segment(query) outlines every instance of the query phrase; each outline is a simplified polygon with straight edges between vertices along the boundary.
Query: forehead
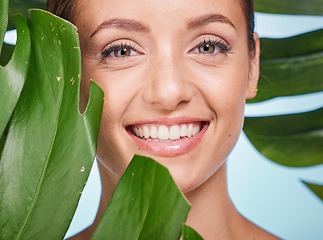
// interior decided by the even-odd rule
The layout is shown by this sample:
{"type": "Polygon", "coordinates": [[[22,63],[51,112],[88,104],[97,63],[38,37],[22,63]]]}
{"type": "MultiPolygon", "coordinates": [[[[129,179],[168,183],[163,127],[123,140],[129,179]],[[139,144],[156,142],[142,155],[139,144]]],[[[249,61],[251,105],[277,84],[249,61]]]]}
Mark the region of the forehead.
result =
{"type": "Polygon", "coordinates": [[[205,16],[215,14],[223,16],[233,23],[233,24],[237,29],[244,28],[246,26],[240,0],[158,0],[82,0],[77,3],[76,9],[76,14],[73,21],[78,28],[85,31],[91,31],[110,19],[118,19],[122,18],[127,19],[132,19],[142,23],[148,26],[152,25],[152,26],[157,28],[164,26],[176,26],[181,27],[187,22],[193,19],[197,19],[201,16],[205,16]]]}

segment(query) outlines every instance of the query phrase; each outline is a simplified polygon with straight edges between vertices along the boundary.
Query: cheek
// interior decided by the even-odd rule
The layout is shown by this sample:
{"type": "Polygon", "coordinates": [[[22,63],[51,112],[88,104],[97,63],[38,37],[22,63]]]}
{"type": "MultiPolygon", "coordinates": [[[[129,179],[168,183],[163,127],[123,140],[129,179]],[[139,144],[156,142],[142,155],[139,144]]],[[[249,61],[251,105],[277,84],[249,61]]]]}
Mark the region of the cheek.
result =
{"type": "Polygon", "coordinates": [[[140,96],[138,93],[142,87],[143,78],[140,69],[126,69],[122,71],[110,71],[96,65],[91,61],[83,63],[83,69],[84,76],[88,79],[92,79],[104,90],[104,104],[98,146],[98,157],[102,160],[112,169],[121,174],[133,155],[135,150],[129,144],[128,134],[125,129],[125,125],[131,120],[131,116],[138,115],[138,109],[140,109],[138,103],[140,96]]]}
{"type": "MultiPolygon", "coordinates": [[[[238,66],[221,66],[211,69],[203,69],[203,71],[197,71],[197,68],[189,73],[195,81],[195,87],[198,88],[199,95],[197,96],[204,102],[200,102],[200,107],[204,107],[212,112],[213,119],[210,124],[209,132],[206,134],[207,143],[202,145],[196,157],[199,161],[194,162],[192,169],[187,170],[190,174],[184,177],[178,177],[177,181],[182,187],[186,191],[197,186],[206,180],[222,165],[234,146],[241,131],[243,123],[246,86],[247,77],[247,72],[245,67],[238,68],[238,66]],[[191,182],[193,186],[187,186],[186,182],[191,182]]],[[[180,171],[179,169],[175,175],[180,171]]]]}
{"type": "Polygon", "coordinates": [[[110,123],[116,123],[121,121],[123,115],[129,106],[132,100],[136,95],[136,88],[137,84],[133,84],[136,82],[136,76],[127,73],[127,71],[123,71],[123,73],[117,72],[109,71],[101,67],[89,60],[88,62],[83,62],[83,78],[87,79],[81,87],[81,91],[88,93],[89,83],[89,79],[95,81],[101,88],[104,92],[104,107],[103,112],[104,120],[110,123]]]}
{"type": "Polygon", "coordinates": [[[199,76],[199,82],[198,87],[201,93],[203,93],[205,100],[214,112],[219,118],[221,114],[231,115],[235,115],[239,113],[243,112],[246,96],[246,88],[248,72],[245,70],[248,69],[244,66],[232,65],[234,66],[226,66],[214,68],[208,72],[201,73],[197,73],[197,76],[199,76]]]}
{"type": "Polygon", "coordinates": [[[222,83],[219,90],[219,97],[217,102],[214,102],[214,106],[218,119],[219,124],[224,127],[228,141],[235,141],[239,134],[242,128],[244,116],[244,107],[245,105],[246,93],[247,73],[245,69],[240,69],[240,71],[235,70],[231,69],[231,70],[226,71],[221,82],[222,83]]]}
{"type": "Polygon", "coordinates": [[[210,154],[217,154],[222,156],[221,159],[225,159],[232,149],[235,144],[243,126],[244,116],[244,110],[246,93],[247,71],[245,67],[240,68],[237,66],[230,66],[226,67],[214,69],[212,75],[204,76],[203,90],[206,101],[213,112],[214,120],[213,134],[214,148],[216,152],[210,154]],[[219,148],[215,146],[222,146],[219,148]]]}

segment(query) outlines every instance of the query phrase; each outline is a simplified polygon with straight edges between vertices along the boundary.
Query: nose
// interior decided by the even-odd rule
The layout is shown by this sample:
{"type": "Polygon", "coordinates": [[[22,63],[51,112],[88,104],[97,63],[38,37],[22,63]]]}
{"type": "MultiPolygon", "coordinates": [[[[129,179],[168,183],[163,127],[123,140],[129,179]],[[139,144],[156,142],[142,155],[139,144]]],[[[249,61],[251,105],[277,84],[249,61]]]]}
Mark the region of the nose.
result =
{"type": "Polygon", "coordinates": [[[193,91],[188,78],[186,69],[179,61],[172,58],[168,56],[162,56],[151,61],[150,65],[148,69],[147,79],[148,83],[146,85],[144,95],[144,100],[149,104],[151,104],[163,110],[171,111],[175,110],[180,106],[191,101],[193,95],[193,91]]]}

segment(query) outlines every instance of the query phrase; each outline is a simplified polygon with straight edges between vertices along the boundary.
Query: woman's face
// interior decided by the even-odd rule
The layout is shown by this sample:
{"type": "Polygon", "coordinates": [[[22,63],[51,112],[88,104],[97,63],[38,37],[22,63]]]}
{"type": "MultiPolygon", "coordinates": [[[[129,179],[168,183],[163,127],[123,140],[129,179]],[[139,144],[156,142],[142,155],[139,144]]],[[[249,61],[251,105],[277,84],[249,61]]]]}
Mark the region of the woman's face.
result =
{"type": "Polygon", "coordinates": [[[168,168],[182,191],[186,192],[195,188],[208,179],[223,163],[233,147],[242,128],[245,99],[255,95],[253,90],[257,83],[258,66],[257,61],[249,59],[246,24],[239,0],[116,0],[82,0],[78,6],[78,13],[74,22],[79,29],[82,57],[82,91],[87,99],[90,79],[94,80],[105,92],[103,113],[98,146],[98,158],[112,175],[121,176],[134,154],[144,155],[153,158],[168,168]]]}

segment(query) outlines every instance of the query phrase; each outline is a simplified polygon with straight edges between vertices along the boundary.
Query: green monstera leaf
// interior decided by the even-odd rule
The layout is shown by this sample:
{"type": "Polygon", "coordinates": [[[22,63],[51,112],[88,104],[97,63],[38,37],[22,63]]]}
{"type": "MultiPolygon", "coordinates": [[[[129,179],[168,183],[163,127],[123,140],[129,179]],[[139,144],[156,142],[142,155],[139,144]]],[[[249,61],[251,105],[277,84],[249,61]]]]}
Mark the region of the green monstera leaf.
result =
{"type": "Polygon", "coordinates": [[[13,50],[14,52],[15,47],[14,45],[8,44],[4,42],[3,41],[3,46],[0,58],[0,64],[1,66],[5,66],[8,63],[12,56],[13,50]]]}
{"type": "MultiPolygon", "coordinates": [[[[261,39],[261,72],[259,82],[259,91],[254,99],[248,101],[248,103],[260,102],[282,96],[294,96],[323,91],[323,28],[315,31],[288,38],[280,39],[261,39]]],[[[244,130],[249,139],[259,152],[272,161],[279,164],[292,167],[304,167],[316,165],[323,163],[323,113],[322,108],[311,112],[279,116],[263,117],[247,117],[245,121],[244,130]]],[[[323,15],[323,4],[321,0],[285,0],[281,1],[275,0],[255,0],[255,5],[256,11],[268,13],[312,15],[323,15]]],[[[322,192],[317,190],[323,186],[306,184],[317,195],[322,199],[322,192]]]]}
{"type": "Polygon", "coordinates": [[[185,240],[201,240],[203,239],[195,230],[188,226],[184,224],[182,226],[182,239],[185,240]]]}
{"type": "Polygon", "coordinates": [[[323,201],[323,187],[322,185],[312,184],[314,183],[302,182],[312,191],[323,201]]]}
{"type": "MultiPolygon", "coordinates": [[[[9,3],[9,16],[11,16],[16,13],[21,13],[26,19],[28,14],[28,9],[41,9],[46,10],[47,6],[47,0],[10,0],[9,3]]],[[[14,28],[14,24],[12,22],[10,18],[9,19],[8,28],[9,30],[14,28]]]]}
{"type": "MultiPolygon", "coordinates": [[[[32,8],[43,9],[45,10],[47,7],[47,1],[45,0],[9,0],[11,1],[5,0],[1,0],[0,4],[1,8],[0,13],[0,18],[5,18],[7,24],[3,29],[2,26],[0,31],[2,31],[3,30],[5,34],[6,28],[9,30],[15,29],[15,24],[12,17],[10,17],[17,13],[23,14],[22,15],[27,19],[27,15],[28,9],[32,8]],[[5,6],[1,6],[1,5],[1,4],[5,4],[5,6]],[[9,6],[9,11],[8,8],[8,4],[9,6]],[[8,17],[9,14],[9,19],[8,17]]],[[[2,49],[2,54],[0,57],[0,64],[2,65],[6,64],[9,60],[13,52],[14,47],[11,45],[7,44],[3,44],[2,49]]],[[[0,34],[0,39],[3,40],[3,36],[1,35],[0,34]]],[[[0,50],[1,48],[2,40],[0,43],[0,50]]],[[[24,41],[25,43],[26,45],[26,41],[24,41]]],[[[24,52],[23,50],[22,53],[24,52]]]]}
{"type": "Polygon", "coordinates": [[[321,0],[255,0],[255,10],[258,12],[272,13],[279,14],[288,14],[309,15],[323,15],[323,5],[321,0]]]}
{"type": "MultiPolygon", "coordinates": [[[[129,240],[146,239],[159,239],[178,240],[181,235],[181,231],[182,223],[184,223],[190,208],[184,197],[176,185],[166,168],[149,158],[139,156],[135,156],[132,160],[118,184],[110,202],[91,240],[112,239],[125,239],[129,240]]],[[[194,238],[188,238],[193,240],[194,238]]]]}
{"type": "Polygon", "coordinates": [[[0,4],[0,37],[0,48],[1,50],[3,40],[4,38],[7,27],[8,21],[8,7],[9,1],[7,0],[5,1],[1,1],[0,4]]]}
{"type": "MultiPolygon", "coordinates": [[[[16,105],[24,84],[28,68],[30,53],[30,36],[28,27],[26,22],[21,15],[16,15],[14,18],[17,24],[18,40],[14,53],[9,63],[4,67],[0,65],[0,107],[1,111],[0,118],[0,135],[1,137],[6,127],[16,105]]],[[[7,24],[7,11],[4,10],[7,8],[7,1],[1,1],[0,4],[1,13],[0,18],[0,35],[1,39],[0,50],[2,44],[7,24]]]]}
{"type": "Polygon", "coordinates": [[[95,83],[91,82],[91,88],[89,102],[84,114],[79,114],[80,56],[79,43],[75,27],[67,22],[41,10],[31,10],[28,20],[32,41],[32,49],[28,77],[11,120],[0,163],[0,239],[4,240],[21,239],[62,239],[70,224],[89,173],[96,153],[97,140],[103,104],[103,92],[95,83]]]}
{"type": "Polygon", "coordinates": [[[245,132],[249,139],[254,145],[264,156],[273,161],[280,164],[291,167],[306,167],[321,164],[323,164],[323,136],[322,132],[323,126],[323,108],[318,109],[318,110],[305,113],[266,117],[249,117],[245,119],[245,132]]]}
{"type": "Polygon", "coordinates": [[[258,102],[281,96],[287,96],[305,94],[315,92],[323,91],[323,83],[322,79],[323,73],[323,29],[284,39],[261,39],[261,73],[259,81],[259,91],[254,99],[248,100],[248,103],[258,102]]]}

